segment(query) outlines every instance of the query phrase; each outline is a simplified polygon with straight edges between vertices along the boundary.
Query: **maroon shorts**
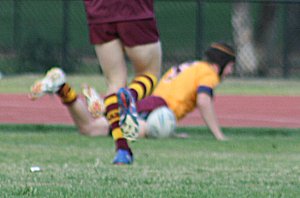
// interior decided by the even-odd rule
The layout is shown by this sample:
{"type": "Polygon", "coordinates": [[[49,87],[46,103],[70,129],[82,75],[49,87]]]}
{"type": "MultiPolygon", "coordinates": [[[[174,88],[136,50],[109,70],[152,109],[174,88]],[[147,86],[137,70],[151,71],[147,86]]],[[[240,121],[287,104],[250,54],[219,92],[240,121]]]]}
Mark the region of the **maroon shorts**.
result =
{"type": "Polygon", "coordinates": [[[167,104],[163,98],[156,96],[149,96],[141,100],[136,103],[138,113],[141,114],[147,114],[158,108],[158,107],[165,106],[167,107],[167,104]]]}
{"type": "Polygon", "coordinates": [[[89,27],[90,42],[93,44],[100,44],[108,42],[115,39],[120,39],[124,45],[129,47],[157,42],[159,39],[159,35],[156,23],[156,20],[154,18],[150,19],[137,20],[129,21],[117,22],[98,24],[90,24],[89,27]]]}

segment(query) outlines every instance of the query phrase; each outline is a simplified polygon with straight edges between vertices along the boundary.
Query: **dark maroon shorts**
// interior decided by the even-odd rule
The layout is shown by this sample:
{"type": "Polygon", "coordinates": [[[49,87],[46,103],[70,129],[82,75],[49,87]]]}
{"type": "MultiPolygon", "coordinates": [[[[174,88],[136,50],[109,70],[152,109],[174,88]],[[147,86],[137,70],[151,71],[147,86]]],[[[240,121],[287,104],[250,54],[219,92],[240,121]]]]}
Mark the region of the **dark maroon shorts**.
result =
{"type": "Polygon", "coordinates": [[[167,106],[167,104],[163,98],[156,96],[149,96],[141,100],[136,103],[138,113],[141,114],[148,114],[159,107],[164,106],[168,107],[167,106]]]}
{"type": "Polygon", "coordinates": [[[129,47],[157,42],[159,39],[159,33],[157,27],[156,21],[153,17],[153,19],[148,19],[129,21],[117,22],[98,24],[90,24],[89,27],[90,42],[93,44],[100,44],[108,42],[115,39],[120,39],[124,45],[129,47]]]}

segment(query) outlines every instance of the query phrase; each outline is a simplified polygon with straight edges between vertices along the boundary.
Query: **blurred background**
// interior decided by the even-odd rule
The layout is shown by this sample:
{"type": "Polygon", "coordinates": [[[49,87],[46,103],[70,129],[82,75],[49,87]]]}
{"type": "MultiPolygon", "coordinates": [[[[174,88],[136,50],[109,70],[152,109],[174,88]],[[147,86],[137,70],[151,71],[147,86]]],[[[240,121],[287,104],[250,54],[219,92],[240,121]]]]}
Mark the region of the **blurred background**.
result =
{"type": "MultiPolygon", "coordinates": [[[[234,45],[237,50],[237,68],[234,75],[236,77],[281,78],[285,79],[300,78],[300,2],[295,0],[276,1],[264,0],[235,1],[191,0],[155,0],[155,7],[156,15],[160,32],[163,50],[163,71],[175,64],[189,60],[201,58],[204,49],[213,41],[225,41],[234,45]]],[[[41,74],[54,65],[61,66],[67,73],[76,74],[90,74],[101,73],[93,47],[89,41],[87,24],[82,0],[0,0],[0,70],[3,75],[30,74],[41,74]]]]}

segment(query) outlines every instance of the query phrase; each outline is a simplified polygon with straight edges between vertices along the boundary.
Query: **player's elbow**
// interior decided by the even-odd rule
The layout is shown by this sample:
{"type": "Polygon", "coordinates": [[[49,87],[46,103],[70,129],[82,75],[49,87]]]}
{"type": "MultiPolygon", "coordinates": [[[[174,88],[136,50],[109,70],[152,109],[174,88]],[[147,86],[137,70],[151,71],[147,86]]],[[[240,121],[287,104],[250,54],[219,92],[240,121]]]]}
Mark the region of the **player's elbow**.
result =
{"type": "Polygon", "coordinates": [[[204,93],[200,94],[198,94],[197,101],[197,106],[201,108],[201,107],[205,107],[211,104],[212,100],[211,96],[208,95],[204,93]]]}

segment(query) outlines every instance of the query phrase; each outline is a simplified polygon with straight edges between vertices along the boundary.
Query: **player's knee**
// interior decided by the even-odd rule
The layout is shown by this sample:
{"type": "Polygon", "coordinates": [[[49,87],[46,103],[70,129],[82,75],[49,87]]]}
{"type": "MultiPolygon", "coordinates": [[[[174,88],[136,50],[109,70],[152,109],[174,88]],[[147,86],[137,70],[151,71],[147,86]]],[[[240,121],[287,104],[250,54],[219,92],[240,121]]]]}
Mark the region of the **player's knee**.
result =
{"type": "Polygon", "coordinates": [[[87,126],[80,126],[82,127],[78,127],[79,132],[81,135],[92,136],[93,133],[92,132],[91,128],[87,126]]]}
{"type": "Polygon", "coordinates": [[[91,123],[83,126],[78,127],[79,133],[83,135],[90,136],[108,136],[109,132],[109,128],[108,124],[105,123],[100,125],[100,124],[95,123],[91,123]]]}

